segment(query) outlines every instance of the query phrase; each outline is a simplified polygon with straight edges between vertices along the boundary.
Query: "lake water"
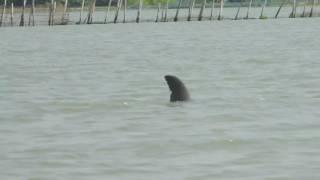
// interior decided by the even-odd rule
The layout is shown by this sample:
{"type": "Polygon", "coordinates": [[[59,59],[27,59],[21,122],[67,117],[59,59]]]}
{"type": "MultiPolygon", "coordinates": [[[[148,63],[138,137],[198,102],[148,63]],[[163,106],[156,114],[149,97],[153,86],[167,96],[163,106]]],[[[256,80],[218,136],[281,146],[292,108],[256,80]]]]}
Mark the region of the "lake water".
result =
{"type": "Polygon", "coordinates": [[[48,180],[63,179],[133,179],[138,180],[165,179],[184,180],[215,179],[255,180],[259,179],[278,180],[316,180],[320,178],[320,110],[320,65],[319,36],[320,18],[301,19],[255,20],[164,23],[158,24],[152,23],[107,25],[38,27],[32,28],[0,28],[0,179],[48,180]],[[176,75],[183,80],[190,91],[192,101],[185,103],[169,103],[170,93],[163,76],[167,74],[176,75]]]}

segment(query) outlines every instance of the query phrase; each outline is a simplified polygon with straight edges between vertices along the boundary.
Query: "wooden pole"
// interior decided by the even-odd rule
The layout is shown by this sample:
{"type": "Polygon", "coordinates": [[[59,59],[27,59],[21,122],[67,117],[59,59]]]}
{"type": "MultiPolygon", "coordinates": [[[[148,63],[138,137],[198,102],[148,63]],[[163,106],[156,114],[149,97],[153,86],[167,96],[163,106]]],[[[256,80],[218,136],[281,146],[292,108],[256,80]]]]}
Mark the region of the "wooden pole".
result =
{"type": "Polygon", "coordinates": [[[195,3],[195,0],[191,0],[190,2],[188,16],[187,20],[190,21],[191,21],[192,17],[192,15],[195,3]]]}
{"type": "Polygon", "coordinates": [[[220,5],[220,12],[219,13],[218,20],[222,20],[223,18],[223,12],[224,4],[224,0],[221,0],[220,5]]]}
{"type": "Polygon", "coordinates": [[[159,16],[161,5],[161,3],[158,3],[158,6],[156,18],[155,22],[159,22],[159,16]]]}
{"type": "Polygon", "coordinates": [[[306,3],[306,1],[304,4],[303,11],[301,15],[301,17],[305,17],[306,3]]]}
{"type": "Polygon", "coordinates": [[[124,14],[122,15],[124,15],[123,19],[123,23],[127,22],[126,21],[126,17],[127,5],[127,0],[124,0],[124,14]]]}
{"type": "Polygon", "coordinates": [[[250,0],[247,12],[246,18],[244,19],[248,19],[249,17],[249,15],[253,1],[254,0],[250,0]]]}
{"type": "Polygon", "coordinates": [[[162,21],[167,22],[168,21],[167,18],[168,8],[169,4],[169,0],[167,0],[165,10],[164,20],[162,21]]]}
{"type": "Polygon", "coordinates": [[[136,22],[139,23],[140,21],[142,8],[143,4],[143,0],[140,0],[139,3],[139,7],[137,15],[136,22]]]}
{"type": "Polygon", "coordinates": [[[113,0],[109,0],[107,9],[104,21],[105,25],[107,22],[107,20],[110,9],[112,1],[113,0]]]}
{"type": "Polygon", "coordinates": [[[241,8],[241,3],[239,3],[239,5],[236,15],[234,19],[237,20],[238,20],[239,13],[241,8]]]}
{"type": "Polygon", "coordinates": [[[211,9],[210,20],[213,20],[213,16],[215,16],[213,14],[214,12],[215,0],[212,0],[212,5],[211,9]]]}
{"type": "Polygon", "coordinates": [[[3,24],[4,25],[6,10],[7,0],[4,0],[3,10],[2,13],[0,23],[0,28],[3,24]]]}
{"type": "Polygon", "coordinates": [[[24,15],[26,4],[26,0],[24,0],[23,3],[21,15],[19,26],[24,26],[25,22],[24,24],[24,15]]]}
{"type": "Polygon", "coordinates": [[[313,0],[312,6],[309,17],[312,17],[313,15],[314,8],[315,4],[315,0],[313,0]]]}
{"type": "Polygon", "coordinates": [[[51,0],[51,2],[49,8],[49,16],[48,25],[51,26],[52,25],[52,21],[53,7],[53,0],[51,0]]]}
{"type": "Polygon", "coordinates": [[[92,24],[93,20],[93,15],[95,11],[96,0],[92,0],[90,5],[88,14],[87,19],[87,24],[92,24]]]}
{"type": "Polygon", "coordinates": [[[28,24],[30,27],[30,25],[34,26],[35,24],[34,18],[35,8],[35,0],[32,0],[32,6],[30,10],[29,20],[28,24]]]}
{"type": "Polygon", "coordinates": [[[55,21],[56,5],[56,1],[54,1],[53,7],[52,20],[52,24],[50,25],[54,25],[55,21]]]}
{"type": "Polygon", "coordinates": [[[260,19],[263,19],[264,17],[263,13],[265,8],[267,4],[267,0],[265,0],[261,10],[260,19]]]}
{"type": "Polygon", "coordinates": [[[68,0],[65,0],[63,13],[62,16],[62,20],[61,18],[62,22],[60,23],[64,24],[67,23],[67,19],[66,16],[68,4],[68,0]]]}
{"type": "Polygon", "coordinates": [[[163,5],[161,12],[161,22],[164,22],[164,14],[165,6],[163,5]]]}
{"type": "Polygon", "coordinates": [[[289,17],[290,18],[295,18],[296,16],[296,0],[293,0],[292,12],[291,13],[289,17]]]}
{"type": "Polygon", "coordinates": [[[118,0],[117,5],[117,9],[115,14],[114,23],[117,23],[118,15],[121,8],[122,0],[118,0]]]}
{"type": "Polygon", "coordinates": [[[178,21],[179,10],[180,10],[182,0],[179,0],[178,6],[177,9],[176,14],[174,18],[175,23],[177,21],[178,21]]]}
{"type": "Polygon", "coordinates": [[[206,4],[206,0],[203,0],[201,8],[199,14],[198,21],[201,21],[203,17],[203,15],[205,8],[206,4]]]}
{"type": "Polygon", "coordinates": [[[10,20],[10,25],[13,26],[14,24],[14,20],[13,22],[14,16],[14,4],[12,1],[11,5],[11,9],[10,20]]]}
{"type": "Polygon", "coordinates": [[[83,13],[85,0],[82,0],[81,7],[79,20],[79,24],[81,24],[82,20],[82,15],[83,13]]]}
{"type": "Polygon", "coordinates": [[[284,0],[280,6],[275,16],[275,19],[277,19],[280,12],[282,8],[287,2],[289,0],[284,0]]]}

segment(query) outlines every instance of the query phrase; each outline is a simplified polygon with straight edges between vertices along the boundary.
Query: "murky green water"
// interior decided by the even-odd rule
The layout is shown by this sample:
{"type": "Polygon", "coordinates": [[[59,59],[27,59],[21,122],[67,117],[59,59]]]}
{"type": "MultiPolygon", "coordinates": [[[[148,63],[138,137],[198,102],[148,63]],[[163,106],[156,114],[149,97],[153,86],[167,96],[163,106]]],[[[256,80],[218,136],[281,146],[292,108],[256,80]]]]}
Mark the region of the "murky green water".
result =
{"type": "Polygon", "coordinates": [[[0,179],[144,179],[235,179],[239,180],[260,179],[314,180],[320,178],[320,131],[320,84],[319,39],[320,18],[294,19],[207,22],[155,23],[105,25],[22,28],[0,28],[0,179]],[[165,74],[174,74],[181,78],[190,90],[192,101],[188,103],[176,104],[169,104],[169,90],[163,78],[165,74]]]}

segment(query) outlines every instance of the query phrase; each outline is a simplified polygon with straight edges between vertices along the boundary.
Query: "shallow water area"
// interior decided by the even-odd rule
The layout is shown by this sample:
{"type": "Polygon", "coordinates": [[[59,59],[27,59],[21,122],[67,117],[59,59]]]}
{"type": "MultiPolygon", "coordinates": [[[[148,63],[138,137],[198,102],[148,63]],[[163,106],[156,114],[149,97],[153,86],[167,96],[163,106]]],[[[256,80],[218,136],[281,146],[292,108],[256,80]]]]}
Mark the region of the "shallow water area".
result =
{"type": "Polygon", "coordinates": [[[320,18],[303,19],[253,20],[199,22],[120,24],[46,27],[42,26],[31,28],[0,28],[0,35],[0,148],[0,179],[187,179],[283,179],[320,179],[320,140],[319,123],[320,92],[319,39],[320,18]],[[165,74],[176,75],[184,82],[190,92],[192,100],[186,103],[169,103],[170,92],[164,79],[165,74]]]}

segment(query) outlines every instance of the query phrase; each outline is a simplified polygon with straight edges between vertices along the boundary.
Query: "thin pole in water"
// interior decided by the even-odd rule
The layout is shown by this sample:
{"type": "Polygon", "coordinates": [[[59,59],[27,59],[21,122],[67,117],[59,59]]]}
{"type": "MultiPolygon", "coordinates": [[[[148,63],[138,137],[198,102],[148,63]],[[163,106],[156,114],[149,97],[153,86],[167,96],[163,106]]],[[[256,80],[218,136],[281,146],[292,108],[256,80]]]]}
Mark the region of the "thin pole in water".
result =
{"type": "Polygon", "coordinates": [[[164,14],[165,6],[163,5],[161,12],[161,22],[165,21],[164,20],[164,14]]]}
{"type": "Polygon", "coordinates": [[[63,24],[67,23],[66,18],[67,9],[68,5],[68,0],[65,0],[64,8],[62,16],[62,17],[61,21],[62,19],[62,24],[63,24]]]}
{"type": "Polygon", "coordinates": [[[241,6],[241,3],[239,3],[239,5],[236,15],[234,19],[237,20],[238,20],[238,18],[241,6]]]}
{"type": "Polygon", "coordinates": [[[14,18],[14,4],[12,1],[11,5],[11,9],[10,20],[10,25],[13,26],[14,24],[13,20],[14,18]]]}
{"type": "Polygon", "coordinates": [[[117,5],[116,13],[115,14],[114,23],[117,23],[118,15],[121,8],[122,2],[122,0],[118,0],[117,5]]]}
{"type": "Polygon", "coordinates": [[[306,3],[307,2],[304,2],[303,13],[302,11],[301,17],[305,17],[306,3]]]}
{"type": "Polygon", "coordinates": [[[56,10],[56,1],[54,1],[53,7],[52,20],[52,25],[54,25],[55,14],[56,10]]]}
{"type": "Polygon", "coordinates": [[[51,26],[52,24],[52,20],[53,6],[53,0],[51,0],[51,2],[49,6],[49,16],[48,25],[51,26]]]}
{"type": "Polygon", "coordinates": [[[312,6],[309,17],[312,17],[313,15],[314,8],[315,4],[315,0],[313,0],[312,6]]]}
{"type": "Polygon", "coordinates": [[[280,12],[282,8],[287,2],[289,0],[284,0],[280,6],[275,16],[275,19],[277,19],[280,12]]]}
{"type": "Polygon", "coordinates": [[[123,23],[127,22],[126,21],[126,16],[127,4],[127,0],[124,0],[124,14],[122,15],[124,15],[123,19],[123,23]]]}
{"type": "Polygon", "coordinates": [[[203,17],[203,15],[205,8],[206,4],[206,0],[203,0],[201,8],[199,14],[198,21],[201,21],[203,17]]]}
{"type": "Polygon", "coordinates": [[[224,4],[224,0],[221,0],[220,5],[220,12],[219,13],[218,20],[222,20],[223,18],[223,12],[224,4]]]}
{"type": "Polygon", "coordinates": [[[80,14],[79,23],[80,25],[82,21],[82,17],[84,6],[85,0],[82,0],[80,14]]]}
{"type": "Polygon", "coordinates": [[[104,21],[105,25],[107,22],[107,20],[110,9],[112,1],[113,0],[109,0],[106,13],[104,21]]]}
{"type": "Polygon", "coordinates": [[[165,9],[164,22],[167,22],[167,16],[169,3],[169,0],[167,0],[165,9]]]}
{"type": "Polygon", "coordinates": [[[6,10],[7,0],[4,0],[3,10],[2,13],[0,21],[0,28],[3,24],[4,25],[6,10]]]}
{"type": "Polygon", "coordinates": [[[158,6],[156,18],[155,22],[159,22],[159,16],[161,5],[161,3],[158,3],[158,6]]]}
{"type": "Polygon", "coordinates": [[[136,20],[136,23],[139,23],[140,21],[142,8],[143,4],[143,0],[140,0],[139,3],[139,7],[136,20]]]}
{"type": "Polygon", "coordinates": [[[92,24],[93,22],[93,15],[95,11],[96,0],[92,0],[92,3],[91,1],[90,6],[87,18],[87,24],[92,24]]]}
{"type": "Polygon", "coordinates": [[[263,13],[265,8],[267,4],[267,0],[265,0],[261,10],[260,19],[263,19],[264,17],[263,13]]]}
{"type": "Polygon", "coordinates": [[[188,16],[187,20],[190,21],[191,21],[192,17],[192,15],[195,3],[195,0],[190,0],[190,2],[188,16]]]}
{"type": "Polygon", "coordinates": [[[215,3],[215,0],[212,0],[212,5],[211,9],[210,20],[213,20],[213,16],[215,3]]]}
{"type": "Polygon", "coordinates": [[[30,26],[32,24],[33,27],[35,24],[34,18],[35,6],[35,0],[32,0],[32,6],[30,12],[28,25],[30,26]]]}
{"type": "Polygon", "coordinates": [[[249,14],[252,6],[253,0],[250,0],[249,5],[247,10],[247,14],[245,19],[248,19],[249,18],[249,14]]]}
{"type": "Polygon", "coordinates": [[[174,18],[175,23],[177,21],[178,21],[179,10],[180,10],[182,0],[179,0],[178,6],[177,9],[176,14],[174,18]]]}
{"type": "Polygon", "coordinates": [[[24,24],[24,16],[26,4],[26,0],[24,0],[23,3],[23,5],[21,15],[19,26],[24,26],[25,22],[24,24]]]}
{"type": "Polygon", "coordinates": [[[289,17],[290,18],[295,18],[296,16],[296,0],[293,0],[292,12],[291,13],[289,17]]]}

